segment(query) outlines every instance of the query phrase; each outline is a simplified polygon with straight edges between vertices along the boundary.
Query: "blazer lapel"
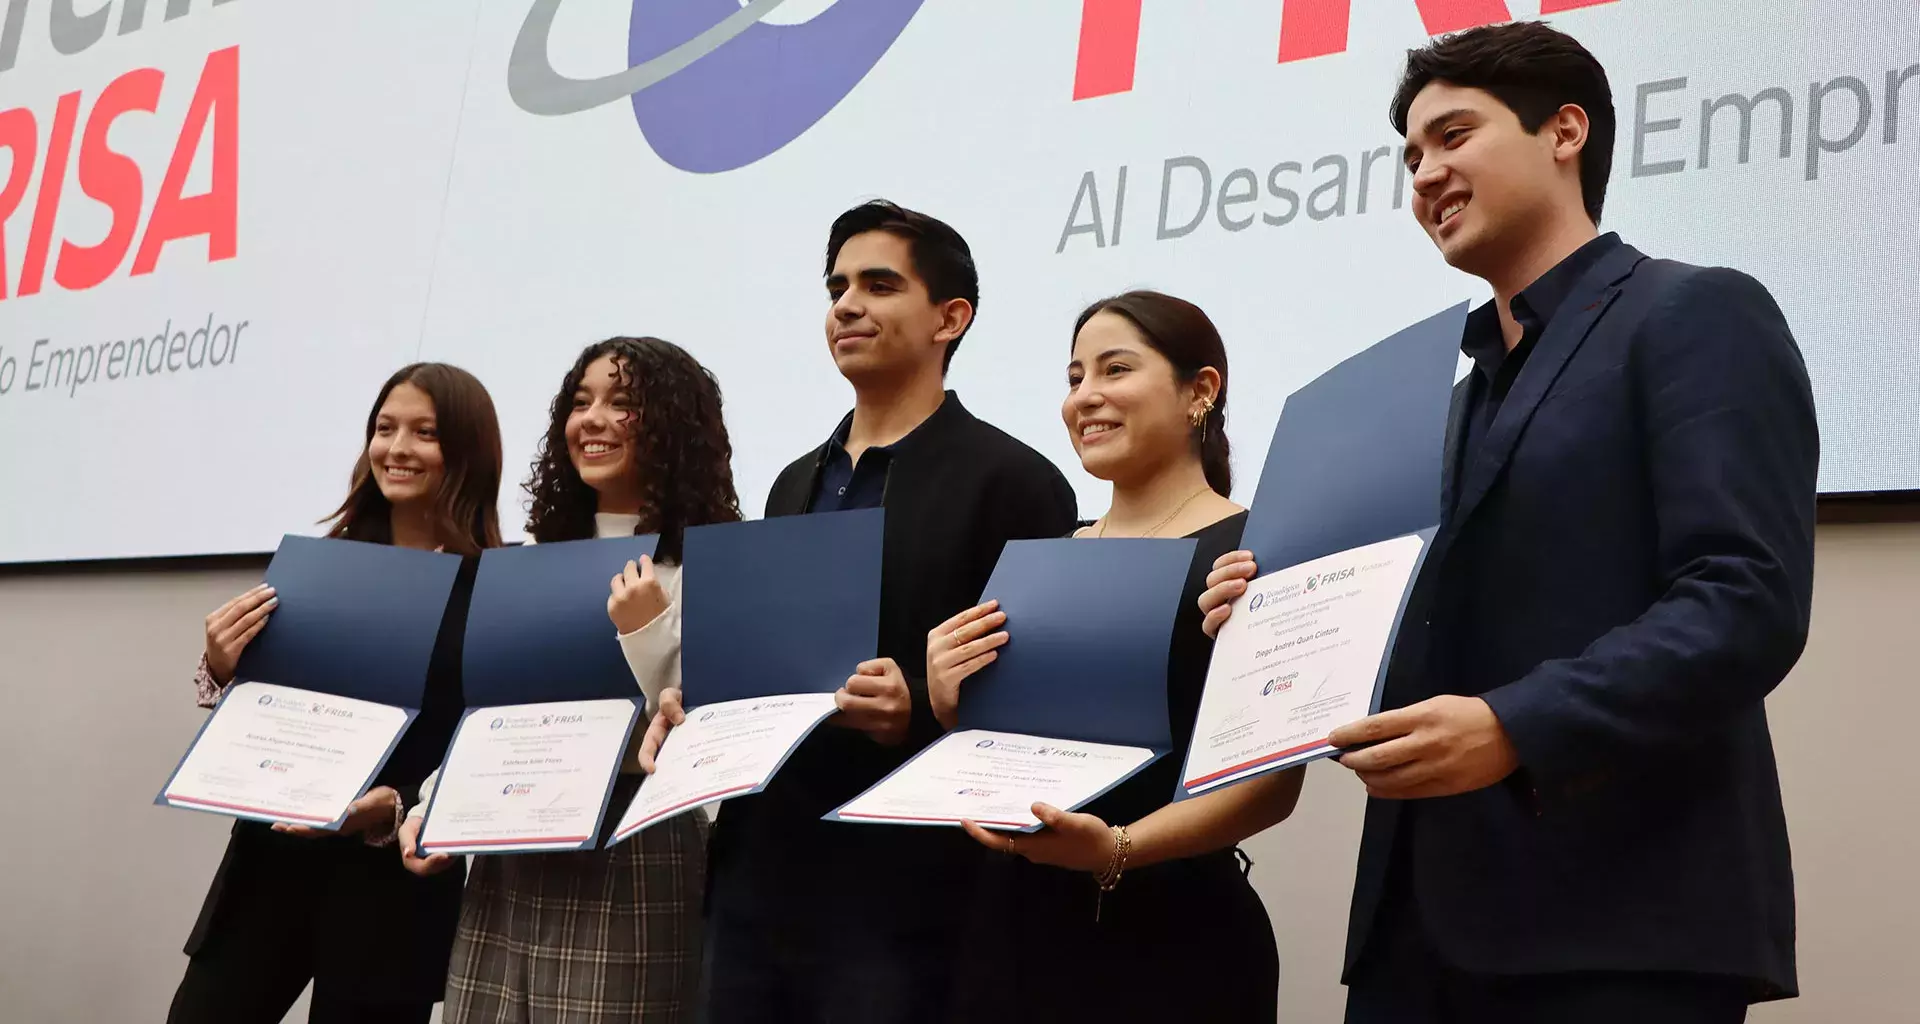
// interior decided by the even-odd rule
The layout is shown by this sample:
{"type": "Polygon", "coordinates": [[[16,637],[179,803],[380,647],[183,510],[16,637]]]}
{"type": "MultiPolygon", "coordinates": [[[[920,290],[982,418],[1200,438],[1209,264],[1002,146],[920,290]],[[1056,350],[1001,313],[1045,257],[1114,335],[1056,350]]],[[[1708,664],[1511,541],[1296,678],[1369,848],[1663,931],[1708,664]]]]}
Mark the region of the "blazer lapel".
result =
{"type": "MultiPolygon", "coordinates": [[[[1623,244],[1588,271],[1567,298],[1536,344],[1475,454],[1462,468],[1457,504],[1450,505],[1449,524],[1455,528],[1467,521],[1504,469],[1536,408],[1559,375],[1619,293],[1619,285],[1645,256],[1632,247],[1623,244]]],[[[1450,424],[1449,442],[1457,442],[1450,424]]],[[[1456,408],[1462,411],[1467,403],[1461,401],[1456,408]]]]}
{"type": "Polygon", "coordinates": [[[1467,411],[1470,406],[1478,377],[1478,369],[1470,368],[1467,376],[1457,382],[1454,388],[1444,435],[1442,476],[1441,519],[1443,524],[1451,518],[1458,491],[1462,441],[1467,411]]]}

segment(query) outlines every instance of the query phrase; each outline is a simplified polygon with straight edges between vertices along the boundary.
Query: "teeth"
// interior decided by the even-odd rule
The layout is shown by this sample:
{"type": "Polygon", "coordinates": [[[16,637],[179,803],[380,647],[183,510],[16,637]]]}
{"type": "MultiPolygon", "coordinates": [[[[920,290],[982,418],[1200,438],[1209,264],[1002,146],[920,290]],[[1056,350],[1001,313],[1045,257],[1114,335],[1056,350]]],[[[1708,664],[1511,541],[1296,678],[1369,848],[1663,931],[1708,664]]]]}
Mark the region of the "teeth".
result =
{"type": "Polygon", "coordinates": [[[600,442],[589,442],[583,445],[583,451],[589,455],[597,455],[604,454],[613,450],[615,446],[611,444],[600,442]]]}
{"type": "Polygon", "coordinates": [[[404,469],[396,467],[387,467],[386,474],[390,479],[410,479],[419,475],[420,471],[411,469],[404,469]]]}
{"type": "Polygon", "coordinates": [[[1105,432],[1116,428],[1117,425],[1106,423],[1090,423],[1082,426],[1082,436],[1085,437],[1093,434],[1105,432]]]}
{"type": "Polygon", "coordinates": [[[1449,204],[1440,211],[1437,223],[1444,224],[1461,211],[1465,209],[1468,204],[1468,200],[1462,199],[1449,204]]]}

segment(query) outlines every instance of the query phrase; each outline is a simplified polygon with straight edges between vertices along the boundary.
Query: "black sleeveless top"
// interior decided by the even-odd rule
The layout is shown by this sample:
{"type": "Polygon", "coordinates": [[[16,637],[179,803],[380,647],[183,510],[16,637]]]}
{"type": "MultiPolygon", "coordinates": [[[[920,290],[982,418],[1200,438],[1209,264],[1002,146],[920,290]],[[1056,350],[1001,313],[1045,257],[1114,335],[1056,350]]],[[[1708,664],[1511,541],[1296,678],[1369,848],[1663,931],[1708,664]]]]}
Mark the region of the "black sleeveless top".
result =
{"type": "MultiPolygon", "coordinates": [[[[1189,1020],[1220,1024],[1276,1019],[1278,962],[1271,922],[1233,849],[1214,853],[1126,871],[1117,889],[1099,898],[1092,876],[1000,854],[987,858],[964,925],[952,1021],[1048,1022],[1087,1020],[1110,1024],[1189,1020]],[[1189,971],[1198,981],[1180,981],[1189,971]]],[[[1247,516],[1243,511],[1188,535],[1198,541],[1173,624],[1168,662],[1167,697],[1174,750],[1082,809],[1113,825],[1128,825],[1170,803],[1187,753],[1213,646],[1202,631],[1198,600],[1215,559],[1238,548],[1247,516]]]]}

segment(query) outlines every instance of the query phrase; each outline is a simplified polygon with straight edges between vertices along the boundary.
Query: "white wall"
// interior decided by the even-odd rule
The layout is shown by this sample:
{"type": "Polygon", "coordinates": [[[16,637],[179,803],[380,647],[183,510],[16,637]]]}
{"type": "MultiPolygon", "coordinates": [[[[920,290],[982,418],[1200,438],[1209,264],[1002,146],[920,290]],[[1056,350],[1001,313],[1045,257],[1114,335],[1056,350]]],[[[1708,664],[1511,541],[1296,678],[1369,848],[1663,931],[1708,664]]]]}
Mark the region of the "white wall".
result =
{"type": "MultiPolygon", "coordinates": [[[[0,751],[0,779],[9,780],[10,800],[0,860],[0,1016],[8,1024],[133,1024],[161,1020],[185,961],[179,951],[225,840],[225,819],[151,807],[151,800],[201,720],[188,682],[205,612],[258,578],[258,570],[205,569],[0,575],[0,688],[12,728],[0,751]]],[[[1813,636],[1801,666],[1770,703],[1797,868],[1803,998],[1755,1011],[1761,1024],[1912,1024],[1920,1011],[1906,984],[1916,960],[1910,922],[1920,918],[1920,890],[1910,874],[1920,859],[1920,827],[1911,814],[1920,772],[1905,723],[1920,719],[1916,631],[1920,608],[1920,525],[1822,527],[1813,636]]],[[[1315,765],[1296,817],[1248,845],[1281,944],[1284,1018],[1314,1024],[1339,1021],[1342,996],[1337,977],[1363,794],[1345,771],[1315,765]]]]}

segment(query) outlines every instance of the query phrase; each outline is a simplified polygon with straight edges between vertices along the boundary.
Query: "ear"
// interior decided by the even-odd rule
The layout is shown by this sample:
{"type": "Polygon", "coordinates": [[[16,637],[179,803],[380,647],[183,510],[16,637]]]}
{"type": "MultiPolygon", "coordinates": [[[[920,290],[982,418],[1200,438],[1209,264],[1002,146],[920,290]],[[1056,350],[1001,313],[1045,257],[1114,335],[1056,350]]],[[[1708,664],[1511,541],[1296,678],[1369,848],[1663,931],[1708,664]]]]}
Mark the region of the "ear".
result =
{"type": "Polygon", "coordinates": [[[1221,376],[1215,368],[1208,366],[1200,369],[1189,384],[1193,394],[1193,403],[1205,406],[1217,403],[1221,387],[1221,376]]]}
{"type": "Polygon", "coordinates": [[[941,324],[933,337],[943,350],[966,331],[972,322],[974,311],[971,303],[962,298],[954,298],[940,304],[941,324]]]}
{"type": "Polygon", "coordinates": [[[1542,128],[1551,140],[1556,162],[1576,164],[1589,138],[1590,122],[1586,111],[1575,103],[1562,106],[1542,128]]]}

